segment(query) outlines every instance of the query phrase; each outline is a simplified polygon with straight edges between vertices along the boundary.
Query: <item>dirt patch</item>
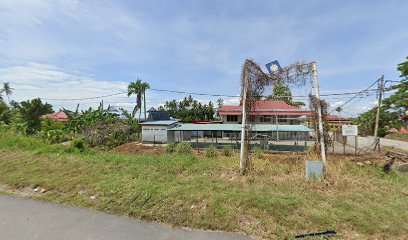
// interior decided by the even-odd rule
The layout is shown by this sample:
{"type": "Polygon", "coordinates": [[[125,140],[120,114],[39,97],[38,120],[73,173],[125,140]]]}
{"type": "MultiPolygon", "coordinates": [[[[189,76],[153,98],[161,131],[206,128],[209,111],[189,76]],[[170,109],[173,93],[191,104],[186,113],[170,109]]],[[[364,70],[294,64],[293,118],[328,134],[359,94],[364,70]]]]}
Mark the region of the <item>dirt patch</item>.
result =
{"type": "Polygon", "coordinates": [[[140,154],[159,155],[160,155],[165,153],[166,151],[164,147],[154,146],[150,146],[135,142],[131,142],[133,143],[128,143],[115,148],[115,149],[112,150],[115,152],[123,153],[140,154]]]}
{"type": "Polygon", "coordinates": [[[42,195],[43,194],[40,190],[36,191],[33,190],[35,189],[31,186],[29,186],[21,188],[11,188],[10,186],[0,183],[0,192],[2,192],[8,194],[24,197],[29,198],[42,195]]]}

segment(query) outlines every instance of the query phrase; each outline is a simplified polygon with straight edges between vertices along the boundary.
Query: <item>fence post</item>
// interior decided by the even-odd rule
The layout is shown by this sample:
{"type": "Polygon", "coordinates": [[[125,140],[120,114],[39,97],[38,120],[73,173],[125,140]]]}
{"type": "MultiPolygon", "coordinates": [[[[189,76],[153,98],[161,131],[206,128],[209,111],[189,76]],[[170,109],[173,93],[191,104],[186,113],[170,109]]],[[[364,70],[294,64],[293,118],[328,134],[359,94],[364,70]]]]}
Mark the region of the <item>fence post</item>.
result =
{"type": "Polygon", "coordinates": [[[155,134],[154,136],[154,147],[155,145],[155,134]]]}
{"type": "Polygon", "coordinates": [[[343,138],[343,155],[347,154],[346,153],[346,139],[347,137],[346,136],[342,136],[343,138]]]}

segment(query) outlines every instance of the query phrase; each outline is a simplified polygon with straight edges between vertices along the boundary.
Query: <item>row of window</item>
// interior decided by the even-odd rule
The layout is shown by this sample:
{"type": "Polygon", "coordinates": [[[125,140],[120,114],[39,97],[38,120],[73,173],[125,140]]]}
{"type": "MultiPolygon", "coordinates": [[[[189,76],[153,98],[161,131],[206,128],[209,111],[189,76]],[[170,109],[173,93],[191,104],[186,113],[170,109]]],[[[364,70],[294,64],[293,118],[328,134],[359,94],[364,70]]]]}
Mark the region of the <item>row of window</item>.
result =
{"type": "Polygon", "coordinates": [[[144,128],[146,129],[142,129],[146,131],[147,130],[153,130],[158,131],[156,130],[161,130],[165,131],[167,129],[152,129],[144,128]]]}
{"type": "MultiPolygon", "coordinates": [[[[264,122],[262,123],[268,122],[272,122],[273,117],[271,116],[260,116],[260,122],[264,122]]],[[[236,115],[227,115],[227,122],[238,122],[238,116],[236,115]]],[[[278,118],[278,122],[287,122],[287,119],[281,119],[279,116],[278,118]]]]}

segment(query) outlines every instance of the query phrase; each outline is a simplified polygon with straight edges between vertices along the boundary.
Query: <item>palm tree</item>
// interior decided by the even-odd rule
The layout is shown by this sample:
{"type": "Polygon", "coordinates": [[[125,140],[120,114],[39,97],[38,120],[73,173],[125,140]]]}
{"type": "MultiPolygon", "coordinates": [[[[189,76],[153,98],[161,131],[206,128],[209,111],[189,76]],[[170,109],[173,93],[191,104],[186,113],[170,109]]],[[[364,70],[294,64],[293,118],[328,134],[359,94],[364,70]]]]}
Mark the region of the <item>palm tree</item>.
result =
{"type": "Polygon", "coordinates": [[[147,119],[146,114],[146,96],[145,94],[147,89],[150,89],[150,85],[146,82],[143,82],[141,86],[142,88],[143,93],[144,107],[144,116],[145,120],[147,119]]]}
{"type": "Polygon", "coordinates": [[[7,82],[6,81],[3,85],[3,88],[1,92],[4,92],[6,95],[8,99],[9,105],[10,103],[10,95],[12,95],[14,88],[11,88],[9,83],[7,82]]]}
{"type": "Polygon", "coordinates": [[[141,96],[143,92],[142,83],[143,82],[139,79],[136,80],[138,81],[129,83],[128,88],[128,94],[127,92],[128,97],[134,94],[136,95],[136,105],[133,111],[135,113],[139,108],[139,121],[140,123],[141,111],[141,96]]]}

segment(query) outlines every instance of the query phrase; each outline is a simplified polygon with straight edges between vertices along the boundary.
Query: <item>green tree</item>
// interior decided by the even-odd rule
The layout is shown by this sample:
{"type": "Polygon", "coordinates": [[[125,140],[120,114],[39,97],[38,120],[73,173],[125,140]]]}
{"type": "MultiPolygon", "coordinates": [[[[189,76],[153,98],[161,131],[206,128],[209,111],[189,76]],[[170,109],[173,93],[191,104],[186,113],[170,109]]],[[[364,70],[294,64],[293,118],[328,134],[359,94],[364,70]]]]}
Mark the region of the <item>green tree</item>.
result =
{"type": "Polygon", "coordinates": [[[129,83],[128,88],[128,94],[127,92],[128,97],[132,95],[136,95],[136,104],[134,109],[133,112],[134,114],[138,109],[139,111],[139,121],[140,123],[141,111],[141,100],[143,92],[143,85],[141,80],[139,79],[136,80],[138,81],[129,83]]]}
{"type": "Polygon", "coordinates": [[[132,95],[136,95],[136,105],[133,111],[135,113],[138,109],[139,111],[139,123],[140,121],[142,106],[142,100],[143,98],[144,111],[144,115],[145,119],[147,118],[146,113],[146,89],[150,89],[150,85],[146,82],[142,82],[141,78],[136,80],[138,81],[129,83],[128,88],[128,97],[132,95]]]}
{"type": "MultiPolygon", "coordinates": [[[[400,72],[403,79],[400,83],[389,88],[391,90],[396,90],[392,95],[384,99],[383,102],[380,113],[380,117],[378,133],[379,136],[383,136],[386,134],[385,129],[386,126],[393,128],[399,128],[407,124],[407,120],[406,112],[408,109],[408,61],[406,61],[400,64],[399,64],[397,68],[400,72]]],[[[377,108],[373,108],[368,111],[360,115],[354,122],[354,123],[359,125],[359,130],[363,133],[373,135],[374,133],[376,114],[377,108]]]]}
{"type": "Polygon", "coordinates": [[[389,111],[398,112],[403,119],[403,120],[407,121],[408,120],[406,115],[405,114],[408,109],[408,61],[406,61],[400,64],[399,64],[397,68],[400,71],[401,75],[399,76],[403,78],[401,82],[389,88],[389,90],[397,90],[391,96],[383,100],[383,107],[389,110],[389,111]]]}
{"type": "Polygon", "coordinates": [[[290,88],[284,85],[276,85],[273,89],[273,94],[266,97],[267,100],[280,100],[286,102],[288,105],[300,107],[300,106],[304,106],[306,105],[302,102],[298,102],[294,101],[293,100],[292,94],[290,88]]]}
{"type": "Polygon", "coordinates": [[[144,112],[144,116],[145,120],[147,119],[146,112],[147,114],[146,109],[146,90],[149,89],[150,89],[150,85],[146,82],[143,82],[141,85],[142,90],[143,92],[144,112]]]}
{"type": "Polygon", "coordinates": [[[219,98],[217,101],[217,110],[216,114],[217,118],[220,118],[219,112],[221,108],[224,104],[224,103],[223,99],[219,98]]]}
{"type": "Polygon", "coordinates": [[[203,104],[192,98],[191,94],[190,96],[185,98],[179,102],[175,101],[177,100],[168,101],[164,104],[163,108],[168,111],[170,116],[174,118],[180,119],[185,121],[200,120],[213,120],[215,115],[214,106],[211,101],[207,104],[203,104]]]}
{"type": "Polygon", "coordinates": [[[4,92],[6,95],[8,99],[8,103],[10,104],[10,95],[14,94],[13,93],[14,88],[11,88],[10,84],[7,82],[6,81],[3,85],[2,92],[4,92]]]}
{"type": "Polygon", "coordinates": [[[21,115],[21,117],[24,123],[26,123],[27,129],[27,134],[32,134],[38,131],[40,131],[41,127],[41,116],[47,114],[51,113],[53,112],[52,105],[48,104],[49,103],[44,103],[38,98],[21,102],[17,109],[21,115]]]}
{"type": "MultiPolygon", "coordinates": [[[[358,125],[359,132],[364,135],[374,135],[376,116],[377,108],[375,107],[362,114],[356,119],[352,123],[358,125]]],[[[381,108],[380,113],[380,119],[379,123],[378,136],[382,137],[386,135],[386,126],[393,128],[397,128],[401,127],[402,123],[399,119],[398,113],[394,112],[388,112],[385,108],[381,108]]]]}
{"type": "Polygon", "coordinates": [[[0,99],[0,122],[5,122],[3,123],[9,124],[12,118],[12,114],[11,111],[7,105],[4,101],[0,99]]]}

